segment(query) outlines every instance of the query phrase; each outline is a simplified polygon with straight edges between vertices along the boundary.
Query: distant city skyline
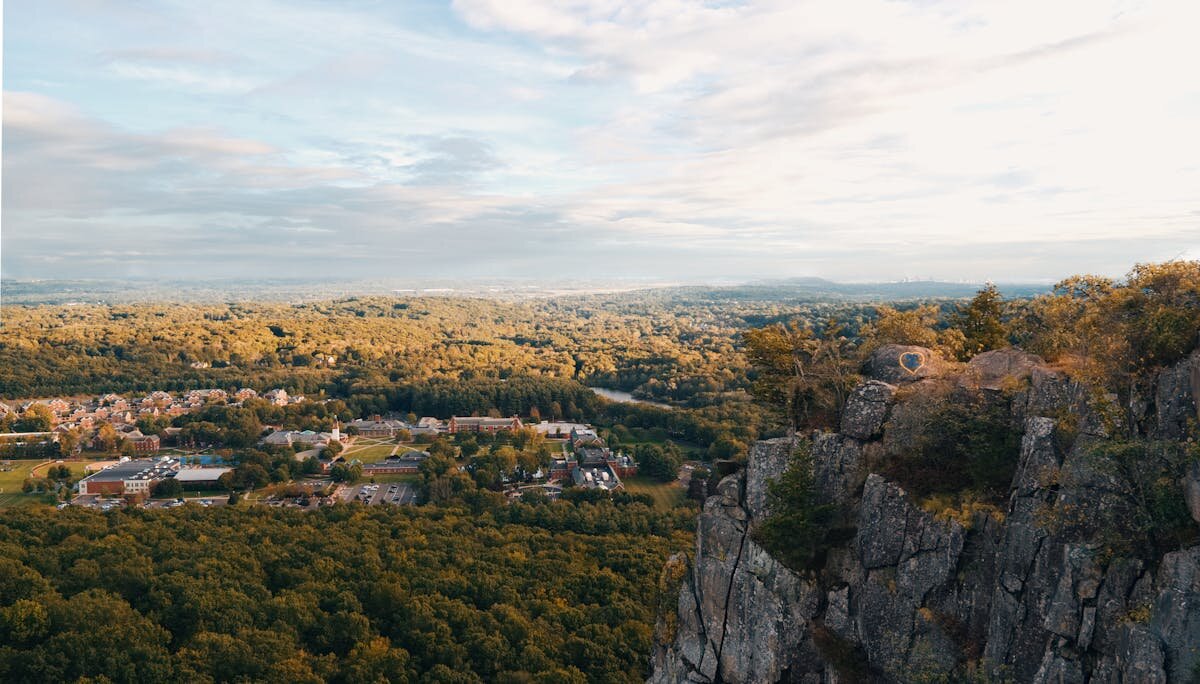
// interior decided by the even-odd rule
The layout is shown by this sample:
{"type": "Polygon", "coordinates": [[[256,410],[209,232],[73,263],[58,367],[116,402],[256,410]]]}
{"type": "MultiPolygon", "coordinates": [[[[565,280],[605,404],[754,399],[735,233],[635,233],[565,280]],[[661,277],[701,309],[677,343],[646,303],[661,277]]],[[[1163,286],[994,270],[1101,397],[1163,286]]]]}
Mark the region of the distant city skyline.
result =
{"type": "Polygon", "coordinates": [[[3,193],[0,275],[6,279],[153,278],[200,280],[234,278],[654,279],[692,283],[814,276],[848,283],[903,280],[1047,282],[1078,271],[1120,275],[1136,262],[1200,257],[1200,84],[1191,72],[1200,60],[1200,4],[1183,1],[952,2],[948,0],[809,2],[545,2],[518,0],[383,3],[250,0],[208,3],[42,0],[4,5],[3,193]]]}

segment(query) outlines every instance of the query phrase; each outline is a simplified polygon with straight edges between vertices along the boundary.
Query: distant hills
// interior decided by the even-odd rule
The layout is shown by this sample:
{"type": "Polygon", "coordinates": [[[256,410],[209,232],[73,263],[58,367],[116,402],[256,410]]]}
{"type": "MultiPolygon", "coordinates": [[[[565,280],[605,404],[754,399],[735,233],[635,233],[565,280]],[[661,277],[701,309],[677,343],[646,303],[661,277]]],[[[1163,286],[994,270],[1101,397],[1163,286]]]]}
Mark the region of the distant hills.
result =
{"type": "MultiPolygon", "coordinates": [[[[812,276],[785,279],[753,281],[740,284],[685,284],[639,280],[589,280],[536,282],[531,280],[466,281],[444,280],[435,281],[263,279],[197,281],[139,280],[0,280],[0,304],[13,305],[117,304],[143,302],[307,301],[362,296],[438,296],[514,299],[588,295],[645,296],[655,299],[677,299],[687,301],[886,301],[929,299],[957,299],[971,296],[981,287],[980,283],[917,281],[869,283],[840,283],[812,276]]],[[[1025,298],[1049,291],[1049,284],[997,283],[1006,298],[1025,298]]]]}

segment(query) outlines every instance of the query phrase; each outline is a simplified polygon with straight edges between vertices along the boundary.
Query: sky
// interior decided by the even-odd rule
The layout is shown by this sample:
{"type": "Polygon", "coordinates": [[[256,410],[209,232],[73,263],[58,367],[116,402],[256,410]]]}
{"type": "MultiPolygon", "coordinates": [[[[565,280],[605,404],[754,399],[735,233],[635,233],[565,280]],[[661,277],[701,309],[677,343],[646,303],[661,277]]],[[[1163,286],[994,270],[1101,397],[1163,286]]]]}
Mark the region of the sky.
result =
{"type": "Polygon", "coordinates": [[[1083,0],[862,0],[757,2],[464,0],[450,2],[214,0],[8,0],[3,15],[3,158],[0,275],[5,278],[375,278],[670,279],[684,281],[817,276],[850,282],[907,279],[1049,281],[1080,272],[1120,275],[1137,261],[1200,257],[1200,44],[1200,2],[1083,0]]]}

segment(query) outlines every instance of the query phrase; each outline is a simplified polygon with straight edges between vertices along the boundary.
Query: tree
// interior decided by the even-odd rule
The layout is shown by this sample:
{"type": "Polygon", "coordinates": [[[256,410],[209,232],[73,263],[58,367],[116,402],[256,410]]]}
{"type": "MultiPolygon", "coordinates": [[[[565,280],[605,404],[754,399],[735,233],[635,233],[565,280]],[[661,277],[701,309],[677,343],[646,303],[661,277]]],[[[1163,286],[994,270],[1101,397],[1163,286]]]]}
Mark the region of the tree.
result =
{"type": "Polygon", "coordinates": [[[675,481],[681,461],[678,455],[656,444],[645,444],[637,448],[638,473],[665,482],[675,481]]]}
{"type": "Polygon", "coordinates": [[[26,409],[21,418],[14,426],[17,432],[48,432],[53,428],[55,421],[55,416],[50,407],[42,403],[33,403],[26,409]]]}
{"type": "Polygon", "coordinates": [[[173,477],[158,481],[152,489],[154,498],[172,498],[180,496],[183,490],[181,483],[173,477]]]}
{"type": "Polygon", "coordinates": [[[707,496],[708,479],[710,476],[710,471],[703,468],[697,468],[692,471],[688,484],[687,497],[692,500],[703,502],[707,496]]]}
{"type": "Polygon", "coordinates": [[[333,466],[330,470],[331,479],[335,482],[340,482],[352,484],[360,479],[362,474],[362,468],[360,464],[344,464],[340,463],[333,466]]]}
{"type": "Polygon", "coordinates": [[[983,352],[1008,346],[1008,329],[1004,322],[1006,306],[999,291],[994,285],[989,283],[968,303],[960,306],[951,319],[951,324],[963,334],[963,345],[961,358],[966,359],[983,352]]]}
{"type": "Polygon", "coordinates": [[[60,454],[66,457],[70,457],[78,451],[81,440],[81,430],[78,428],[73,429],[60,432],[58,442],[60,454]]]}
{"type": "Polygon", "coordinates": [[[768,483],[767,517],[753,531],[755,541],[795,570],[814,569],[823,561],[827,531],[833,518],[834,506],[819,503],[814,481],[810,442],[802,439],[787,469],[779,478],[768,483]]]}
{"type": "Polygon", "coordinates": [[[458,445],[462,456],[465,458],[470,458],[474,456],[479,452],[481,447],[474,438],[468,438],[460,441],[458,445]]]}
{"type": "Polygon", "coordinates": [[[862,352],[867,353],[887,344],[912,345],[930,348],[951,359],[960,357],[965,343],[962,332],[953,328],[940,328],[940,313],[938,307],[933,305],[921,305],[910,309],[902,310],[887,306],[876,307],[877,319],[863,326],[861,333],[863,339],[862,352]]]}
{"type": "Polygon", "coordinates": [[[341,442],[335,441],[330,441],[322,451],[322,456],[327,460],[331,460],[343,451],[344,448],[341,442]]]}
{"type": "Polygon", "coordinates": [[[117,448],[118,440],[118,436],[114,427],[109,423],[104,423],[98,428],[95,440],[98,447],[105,452],[112,452],[117,448]]]}
{"type": "Polygon", "coordinates": [[[427,451],[432,456],[438,456],[451,459],[456,457],[456,448],[446,440],[439,438],[431,443],[427,451]]]}
{"type": "Polygon", "coordinates": [[[822,337],[816,337],[811,329],[794,322],[789,325],[780,324],[747,331],[742,335],[747,347],[747,356],[754,370],[752,388],[757,398],[782,410],[789,427],[794,431],[800,427],[834,422],[849,392],[859,379],[854,370],[855,362],[850,355],[851,343],[844,337],[840,326],[830,320],[822,337]]]}
{"type": "Polygon", "coordinates": [[[719,435],[709,447],[708,452],[709,458],[715,460],[724,460],[733,459],[746,453],[747,446],[742,442],[735,439],[730,433],[726,432],[719,435]]]}

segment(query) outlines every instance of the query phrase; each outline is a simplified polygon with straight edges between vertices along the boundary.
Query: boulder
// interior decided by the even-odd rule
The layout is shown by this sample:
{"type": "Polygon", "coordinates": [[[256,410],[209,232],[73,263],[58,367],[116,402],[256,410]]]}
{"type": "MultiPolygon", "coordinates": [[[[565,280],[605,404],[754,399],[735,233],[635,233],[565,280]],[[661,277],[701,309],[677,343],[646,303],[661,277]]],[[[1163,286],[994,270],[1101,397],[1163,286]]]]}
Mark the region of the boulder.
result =
{"type": "Polygon", "coordinates": [[[812,454],[814,482],[821,501],[834,504],[842,504],[849,503],[863,481],[863,465],[864,461],[862,443],[854,438],[832,433],[819,433],[813,436],[812,447],[812,454]]]}
{"type": "Polygon", "coordinates": [[[870,356],[865,365],[865,374],[868,378],[892,384],[910,383],[929,378],[938,377],[945,372],[945,364],[936,353],[926,347],[889,344],[876,349],[870,356]]]}
{"type": "Polygon", "coordinates": [[[980,353],[971,359],[960,381],[964,386],[992,390],[1001,390],[1008,384],[1022,383],[1030,378],[1035,368],[1044,367],[1044,361],[1038,356],[1012,347],[980,353]]]}
{"type": "Polygon", "coordinates": [[[1196,522],[1200,523],[1200,461],[1193,463],[1189,469],[1184,479],[1184,494],[1186,503],[1192,517],[1196,522]]]}
{"type": "Polygon", "coordinates": [[[1156,382],[1155,401],[1156,417],[1155,436],[1161,439],[1181,439],[1186,436],[1189,423],[1200,419],[1200,402],[1196,401],[1200,394],[1200,350],[1182,361],[1160,372],[1156,382]]]}
{"type": "Polygon", "coordinates": [[[891,403],[897,390],[896,386],[877,380],[870,380],[855,388],[848,399],[843,410],[841,425],[841,434],[864,440],[870,440],[880,435],[891,403]]]}
{"type": "Polygon", "coordinates": [[[757,442],[751,448],[746,467],[745,490],[745,510],[752,518],[762,518],[766,513],[768,483],[778,478],[787,470],[796,447],[795,441],[790,438],[776,438],[757,442]]]}

